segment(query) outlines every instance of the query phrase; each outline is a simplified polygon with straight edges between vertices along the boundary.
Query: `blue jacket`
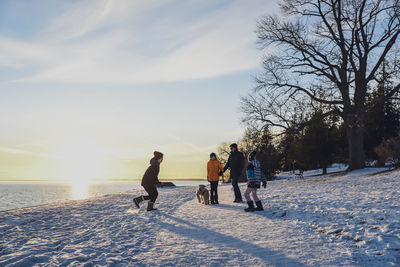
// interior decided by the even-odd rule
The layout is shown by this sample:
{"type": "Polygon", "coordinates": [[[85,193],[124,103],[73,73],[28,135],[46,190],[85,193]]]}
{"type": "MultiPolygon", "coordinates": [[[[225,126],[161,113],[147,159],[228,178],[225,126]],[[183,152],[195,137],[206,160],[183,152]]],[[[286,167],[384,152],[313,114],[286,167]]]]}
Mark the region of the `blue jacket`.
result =
{"type": "Polygon", "coordinates": [[[260,186],[261,181],[266,181],[266,177],[262,170],[261,171],[261,166],[259,161],[255,159],[255,160],[250,161],[247,168],[247,172],[248,184],[250,184],[254,185],[258,187],[260,186]]]}

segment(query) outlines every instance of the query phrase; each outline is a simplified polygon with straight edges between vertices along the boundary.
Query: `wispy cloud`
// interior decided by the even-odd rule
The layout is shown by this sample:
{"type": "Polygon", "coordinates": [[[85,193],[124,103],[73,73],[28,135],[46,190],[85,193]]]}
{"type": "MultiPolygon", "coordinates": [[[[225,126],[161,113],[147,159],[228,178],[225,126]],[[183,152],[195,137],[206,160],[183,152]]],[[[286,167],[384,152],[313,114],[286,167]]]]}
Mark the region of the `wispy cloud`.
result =
{"type": "Polygon", "coordinates": [[[144,83],[178,81],[219,76],[256,67],[259,63],[258,53],[254,46],[255,38],[254,30],[257,17],[274,8],[274,2],[257,0],[245,1],[220,1],[225,5],[215,6],[217,2],[201,1],[137,1],[127,1],[88,0],[76,2],[67,6],[63,14],[52,19],[44,29],[36,34],[35,38],[28,40],[17,40],[7,37],[0,37],[0,58],[4,59],[0,63],[4,67],[27,69],[17,80],[21,82],[84,83],[144,83]]]}
{"type": "Polygon", "coordinates": [[[2,152],[12,154],[28,155],[38,157],[51,158],[55,158],[55,156],[51,154],[43,153],[39,153],[26,150],[20,149],[11,148],[7,147],[0,147],[0,152],[2,152]]]}
{"type": "Polygon", "coordinates": [[[41,37],[47,37],[54,41],[75,39],[92,33],[105,27],[117,27],[126,25],[125,23],[137,20],[137,17],[141,16],[152,9],[159,8],[173,1],[169,0],[158,1],[152,0],[143,1],[141,0],[84,0],[68,4],[63,15],[55,17],[41,33],[41,37]]]}

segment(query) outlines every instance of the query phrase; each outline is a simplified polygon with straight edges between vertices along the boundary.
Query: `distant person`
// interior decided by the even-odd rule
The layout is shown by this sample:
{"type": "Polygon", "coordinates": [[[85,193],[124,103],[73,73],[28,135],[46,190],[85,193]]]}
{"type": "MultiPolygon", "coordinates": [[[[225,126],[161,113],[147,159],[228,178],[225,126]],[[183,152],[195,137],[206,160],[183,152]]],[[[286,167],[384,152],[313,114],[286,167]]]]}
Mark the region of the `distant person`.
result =
{"type": "Polygon", "coordinates": [[[256,151],[252,151],[249,156],[249,163],[247,168],[248,186],[244,194],[249,207],[244,210],[249,212],[254,211],[260,211],[264,210],[262,204],[261,200],[257,197],[257,189],[260,188],[260,184],[262,181],[262,186],[266,189],[266,178],[263,172],[262,173],[260,162],[256,158],[256,151]],[[253,199],[257,205],[255,209],[254,205],[253,199]],[[253,197],[252,201],[250,197],[251,193],[253,197]]]}
{"type": "Polygon", "coordinates": [[[238,185],[238,181],[240,177],[242,174],[244,166],[244,157],[242,153],[238,151],[238,149],[237,144],[234,143],[230,145],[231,152],[228,161],[224,167],[224,171],[226,171],[229,167],[230,169],[230,176],[232,185],[234,190],[235,198],[233,202],[238,203],[242,202],[242,197],[241,192],[238,185]]]}
{"type": "Polygon", "coordinates": [[[303,171],[303,169],[301,165],[295,160],[294,160],[292,164],[293,173],[295,173],[297,171],[303,171]]]}
{"type": "Polygon", "coordinates": [[[154,156],[150,161],[150,165],[147,169],[142,179],[141,185],[143,186],[148,195],[139,197],[132,199],[137,208],[140,208],[139,203],[145,200],[149,200],[147,208],[147,211],[157,210],[154,208],[154,204],[158,196],[158,192],[156,188],[157,184],[161,184],[158,178],[158,176],[160,169],[160,165],[163,160],[163,155],[161,152],[155,151],[154,156]]]}
{"type": "Polygon", "coordinates": [[[220,162],[217,158],[215,153],[211,153],[210,155],[210,159],[207,164],[207,179],[210,183],[211,190],[211,194],[210,198],[211,200],[211,204],[219,204],[218,199],[218,190],[219,176],[222,176],[223,168],[220,162]]]}

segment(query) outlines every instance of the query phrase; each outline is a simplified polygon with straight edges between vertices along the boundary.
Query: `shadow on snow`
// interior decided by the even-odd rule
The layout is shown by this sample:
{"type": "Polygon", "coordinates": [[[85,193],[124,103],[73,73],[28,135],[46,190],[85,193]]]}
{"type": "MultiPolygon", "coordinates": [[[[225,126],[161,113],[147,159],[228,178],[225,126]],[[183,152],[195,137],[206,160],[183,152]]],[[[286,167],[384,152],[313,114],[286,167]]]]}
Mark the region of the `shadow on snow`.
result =
{"type": "Polygon", "coordinates": [[[165,213],[162,213],[163,216],[176,222],[187,226],[188,227],[177,226],[174,224],[163,221],[155,221],[163,228],[169,231],[177,234],[182,236],[186,236],[191,239],[196,239],[207,244],[211,243],[220,245],[224,247],[229,247],[233,249],[238,249],[243,251],[244,253],[249,254],[260,259],[264,261],[270,258],[280,258],[279,265],[292,266],[307,266],[293,259],[289,258],[282,253],[258,246],[249,242],[244,241],[231,236],[228,236],[194,224],[190,222],[170,215],[165,213]]]}

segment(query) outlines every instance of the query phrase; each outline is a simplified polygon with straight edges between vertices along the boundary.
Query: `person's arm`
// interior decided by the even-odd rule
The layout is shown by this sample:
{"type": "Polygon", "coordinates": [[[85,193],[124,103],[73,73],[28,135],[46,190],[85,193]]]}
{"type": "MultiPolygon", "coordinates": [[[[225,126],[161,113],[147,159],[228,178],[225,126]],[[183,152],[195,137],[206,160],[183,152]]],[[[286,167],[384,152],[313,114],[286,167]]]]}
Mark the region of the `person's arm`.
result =
{"type": "Polygon", "coordinates": [[[224,169],[221,163],[219,161],[218,163],[219,171],[222,172],[224,171],[224,169]]]}
{"type": "Polygon", "coordinates": [[[266,182],[267,181],[266,176],[262,170],[261,171],[261,181],[266,182]]]}
{"type": "Polygon", "coordinates": [[[154,178],[154,184],[161,184],[161,182],[160,182],[158,177],[159,171],[159,167],[154,166],[151,171],[152,171],[151,174],[154,178]]]}
{"type": "Polygon", "coordinates": [[[210,168],[210,162],[208,162],[207,165],[207,181],[209,181],[210,171],[211,171],[210,168]]]}
{"type": "Polygon", "coordinates": [[[231,167],[231,154],[228,159],[228,161],[225,166],[223,170],[224,172],[229,168],[231,167]]]}
{"type": "Polygon", "coordinates": [[[261,171],[262,179],[262,184],[263,188],[266,188],[267,182],[266,177],[264,173],[264,172],[261,171]]]}

